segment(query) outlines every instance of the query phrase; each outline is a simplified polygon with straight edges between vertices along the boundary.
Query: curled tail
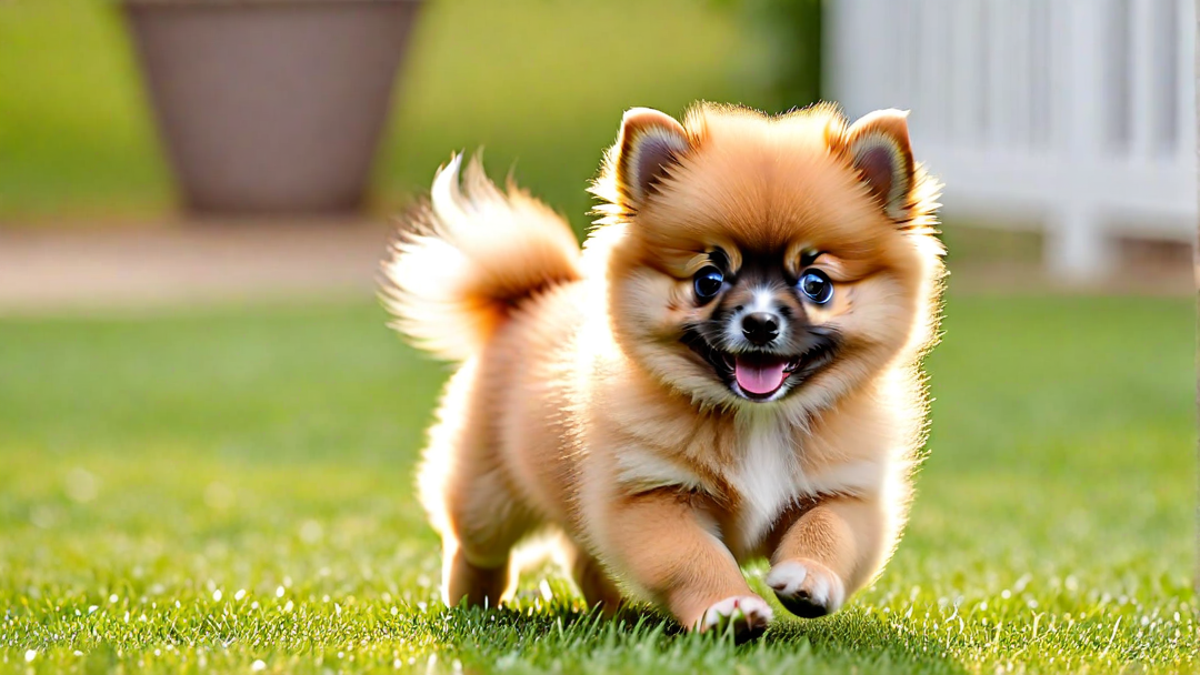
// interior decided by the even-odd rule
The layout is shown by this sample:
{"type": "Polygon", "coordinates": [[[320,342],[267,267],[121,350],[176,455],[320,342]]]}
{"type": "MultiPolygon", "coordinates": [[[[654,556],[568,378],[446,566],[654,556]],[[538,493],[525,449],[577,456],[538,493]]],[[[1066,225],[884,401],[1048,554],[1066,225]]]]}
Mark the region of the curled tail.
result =
{"type": "Polygon", "coordinates": [[[479,351],[515,304],[547,287],[581,278],[579,245],[568,225],[559,215],[510,182],[506,194],[487,178],[477,155],[470,160],[461,179],[462,155],[456,155],[435,177],[429,200],[408,213],[382,264],[381,299],[396,320],[389,325],[409,336],[418,346],[444,358],[463,361],[479,351]]]}

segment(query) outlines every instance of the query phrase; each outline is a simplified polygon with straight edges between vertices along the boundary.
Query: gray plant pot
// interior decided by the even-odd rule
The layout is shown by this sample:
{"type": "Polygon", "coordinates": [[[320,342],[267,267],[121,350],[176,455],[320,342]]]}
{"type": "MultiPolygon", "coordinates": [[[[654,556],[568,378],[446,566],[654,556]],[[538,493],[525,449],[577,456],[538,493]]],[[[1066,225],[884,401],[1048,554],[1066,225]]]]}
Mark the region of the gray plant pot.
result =
{"type": "Polygon", "coordinates": [[[369,175],[386,122],[396,76],[418,8],[419,0],[123,0],[122,5],[133,35],[160,132],[187,208],[196,212],[252,214],[310,214],[354,211],[363,205],[369,175]]]}

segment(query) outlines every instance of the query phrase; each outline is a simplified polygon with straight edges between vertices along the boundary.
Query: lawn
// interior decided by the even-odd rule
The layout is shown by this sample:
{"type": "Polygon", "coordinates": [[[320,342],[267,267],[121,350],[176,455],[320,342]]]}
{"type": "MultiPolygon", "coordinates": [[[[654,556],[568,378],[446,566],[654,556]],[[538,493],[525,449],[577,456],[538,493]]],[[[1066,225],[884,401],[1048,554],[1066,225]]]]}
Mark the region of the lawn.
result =
{"type": "Polygon", "coordinates": [[[979,672],[1193,672],[1200,667],[1196,598],[1191,588],[1194,502],[1193,307],[1187,299],[958,297],[949,304],[945,343],[929,359],[936,404],[931,445],[907,537],[882,579],[832,619],[779,621],[759,643],[739,647],[721,638],[681,634],[652,612],[631,612],[612,622],[580,612],[580,600],[557,573],[526,578],[515,609],[447,612],[435,603],[439,549],[412,499],[412,468],[444,369],[409,350],[383,328],[383,312],[370,304],[221,308],[147,317],[4,320],[0,326],[0,661],[3,670],[82,671],[328,672],[396,669],[423,672],[979,672]]]}

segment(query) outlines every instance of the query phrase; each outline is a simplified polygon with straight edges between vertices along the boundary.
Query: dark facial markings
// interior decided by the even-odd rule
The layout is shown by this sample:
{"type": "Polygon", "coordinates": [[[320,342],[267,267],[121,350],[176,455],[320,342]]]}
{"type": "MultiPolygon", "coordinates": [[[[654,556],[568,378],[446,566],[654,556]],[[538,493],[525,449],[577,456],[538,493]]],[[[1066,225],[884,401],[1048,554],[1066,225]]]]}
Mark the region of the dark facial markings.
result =
{"type": "Polygon", "coordinates": [[[730,261],[728,256],[723,249],[717,247],[708,252],[709,261],[727,275],[731,274],[730,265],[730,261]]]}
{"type": "Polygon", "coordinates": [[[779,255],[747,254],[736,272],[729,270],[729,259],[723,250],[715,249],[709,253],[710,264],[697,273],[695,281],[698,306],[715,303],[709,318],[686,326],[681,340],[712,367],[715,375],[736,395],[754,401],[774,400],[785,396],[832,361],[842,340],[835,329],[810,323],[806,303],[820,305],[829,298],[815,293],[812,278],[807,289],[799,284],[811,273],[805,271],[819,256],[820,252],[804,252],[799,279],[790,278],[779,255]],[[716,273],[720,278],[720,290],[714,292],[710,277],[716,273]]]}

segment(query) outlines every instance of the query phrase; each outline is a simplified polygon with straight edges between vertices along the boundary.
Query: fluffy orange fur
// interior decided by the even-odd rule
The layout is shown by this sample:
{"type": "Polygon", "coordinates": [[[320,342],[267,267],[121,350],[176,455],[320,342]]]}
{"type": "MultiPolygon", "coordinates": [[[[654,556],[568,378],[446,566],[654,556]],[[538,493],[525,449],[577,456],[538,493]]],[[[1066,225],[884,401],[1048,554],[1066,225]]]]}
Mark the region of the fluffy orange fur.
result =
{"type": "Polygon", "coordinates": [[[430,203],[410,216],[384,265],[384,297],[400,328],[426,349],[461,363],[446,388],[419,475],[420,497],[444,543],[443,600],[496,605],[509,597],[515,582],[513,548],[536,533],[559,531],[575,579],[588,603],[612,609],[627,596],[643,597],[668,610],[682,625],[703,630],[732,622],[743,637],[761,632],[773,611],[747,584],[739,563],[765,556],[772,564],[766,580],[785,607],[804,617],[833,612],[878,574],[900,539],[911,495],[911,478],[925,435],[929,405],[919,361],[936,338],[943,267],[934,216],[937,185],[912,158],[904,115],[893,110],[872,114],[851,126],[833,106],[821,105],[774,118],[741,108],[700,104],[681,123],[655,111],[631,110],[594,186],[600,218],[581,253],[565,222],[512,185],[506,194],[495,188],[473,161],[460,178],[461,157],[437,173],[430,203]],[[689,327],[717,321],[767,292],[747,285],[753,268],[789,280],[815,269],[832,283],[832,298],[820,304],[776,283],[771,292],[795,329],[837,336],[836,349],[766,400],[752,400],[687,342],[689,327]],[[693,278],[721,251],[726,282],[717,301],[699,299],[693,278]]]}

